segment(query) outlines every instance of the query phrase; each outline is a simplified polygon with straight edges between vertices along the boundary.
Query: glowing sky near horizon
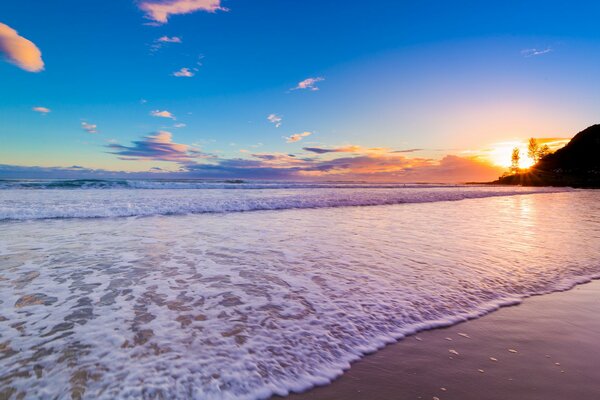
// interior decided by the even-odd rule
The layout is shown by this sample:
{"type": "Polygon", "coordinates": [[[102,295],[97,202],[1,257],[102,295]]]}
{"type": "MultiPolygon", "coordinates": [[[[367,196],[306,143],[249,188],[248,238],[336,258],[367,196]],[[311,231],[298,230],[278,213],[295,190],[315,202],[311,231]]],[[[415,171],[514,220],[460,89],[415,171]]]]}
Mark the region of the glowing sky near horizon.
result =
{"type": "Polygon", "coordinates": [[[156,0],[107,2],[102,0],[49,2],[8,0],[2,5],[0,33],[0,178],[10,176],[11,167],[32,178],[42,170],[49,176],[58,176],[72,166],[110,171],[168,173],[172,176],[286,179],[324,178],[423,181],[452,181],[494,179],[510,162],[510,150],[516,146],[526,150],[526,138],[535,137],[561,146],[572,135],[597,122],[600,105],[600,31],[597,26],[598,2],[510,1],[490,5],[477,1],[383,1],[373,4],[333,1],[156,0]]]}

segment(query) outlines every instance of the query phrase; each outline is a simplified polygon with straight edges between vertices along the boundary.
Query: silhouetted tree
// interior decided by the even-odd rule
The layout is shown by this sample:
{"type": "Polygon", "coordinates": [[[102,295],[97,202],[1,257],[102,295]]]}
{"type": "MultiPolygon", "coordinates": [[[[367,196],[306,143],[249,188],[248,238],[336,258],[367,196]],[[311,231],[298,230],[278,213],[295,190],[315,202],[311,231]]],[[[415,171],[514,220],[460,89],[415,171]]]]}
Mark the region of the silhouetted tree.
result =
{"type": "Polygon", "coordinates": [[[512,151],[511,166],[510,171],[514,174],[518,173],[520,169],[519,167],[520,161],[520,151],[518,147],[515,147],[512,151]]]}
{"type": "Polygon", "coordinates": [[[538,154],[538,161],[540,160],[547,155],[551,153],[550,148],[549,149],[548,145],[544,145],[539,149],[538,154]]]}
{"type": "Polygon", "coordinates": [[[528,144],[528,155],[534,162],[534,164],[537,164],[539,160],[550,153],[550,149],[549,149],[548,145],[539,146],[539,145],[535,138],[530,138],[528,144]]]}
{"type": "Polygon", "coordinates": [[[540,148],[535,138],[531,138],[529,139],[528,148],[528,155],[536,164],[539,159],[539,156],[540,148]]]}

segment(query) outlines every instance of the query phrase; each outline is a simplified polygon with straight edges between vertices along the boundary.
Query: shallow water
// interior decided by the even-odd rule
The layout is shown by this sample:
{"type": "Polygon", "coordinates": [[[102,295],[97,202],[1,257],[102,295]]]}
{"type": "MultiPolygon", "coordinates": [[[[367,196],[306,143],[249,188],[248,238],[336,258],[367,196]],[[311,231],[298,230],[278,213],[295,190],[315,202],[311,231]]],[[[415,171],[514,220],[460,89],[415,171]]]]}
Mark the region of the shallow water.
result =
{"type": "Polygon", "coordinates": [[[514,303],[528,295],[562,289],[600,275],[600,191],[569,191],[520,195],[508,192],[498,197],[365,207],[349,207],[96,219],[6,220],[0,223],[0,396],[24,394],[25,398],[139,398],[256,399],[329,382],[363,354],[419,329],[444,325],[488,312],[502,304],[514,303]]]}

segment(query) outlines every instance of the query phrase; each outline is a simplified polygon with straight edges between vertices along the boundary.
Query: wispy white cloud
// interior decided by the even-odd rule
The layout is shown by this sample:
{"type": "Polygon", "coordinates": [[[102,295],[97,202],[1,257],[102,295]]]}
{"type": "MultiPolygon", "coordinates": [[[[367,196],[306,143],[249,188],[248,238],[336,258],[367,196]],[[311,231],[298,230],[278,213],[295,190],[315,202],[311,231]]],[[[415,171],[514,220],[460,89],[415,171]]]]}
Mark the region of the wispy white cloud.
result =
{"type": "Polygon", "coordinates": [[[163,36],[159,38],[156,41],[160,43],[182,43],[182,41],[180,37],[174,36],[171,37],[167,36],[163,36]]]}
{"type": "Polygon", "coordinates": [[[185,123],[177,123],[172,126],[175,128],[183,128],[187,126],[185,123]]]}
{"type": "Polygon", "coordinates": [[[282,124],[282,117],[275,114],[269,114],[267,118],[268,121],[275,125],[276,128],[279,128],[282,124]]]}
{"type": "Polygon", "coordinates": [[[41,52],[35,44],[29,40],[19,35],[17,31],[5,24],[0,23],[0,53],[3,53],[8,61],[24,70],[31,72],[41,72],[44,68],[44,63],[41,56],[41,52]]]}
{"type": "Polygon", "coordinates": [[[292,90],[304,90],[317,91],[320,89],[318,88],[317,83],[325,80],[325,78],[321,77],[310,77],[298,83],[296,87],[289,89],[292,90]]]}
{"type": "Polygon", "coordinates": [[[175,43],[176,44],[182,43],[182,39],[180,37],[176,36],[162,36],[157,39],[156,38],[150,47],[152,52],[155,52],[162,48],[163,46],[175,43]]]}
{"type": "Polygon", "coordinates": [[[175,120],[176,118],[172,113],[166,110],[154,110],[150,112],[150,114],[151,116],[156,117],[169,118],[175,120]]]}
{"type": "Polygon", "coordinates": [[[540,49],[534,48],[530,48],[532,49],[525,49],[521,51],[521,54],[525,57],[532,57],[547,54],[553,51],[553,49],[552,48],[540,49]]]}
{"type": "Polygon", "coordinates": [[[173,74],[172,75],[176,77],[193,77],[195,74],[196,73],[188,68],[181,68],[180,70],[173,72],[173,74]]]}
{"type": "Polygon", "coordinates": [[[285,138],[288,143],[292,143],[297,142],[301,140],[305,137],[309,136],[313,133],[312,132],[306,131],[305,132],[294,134],[288,137],[285,137],[285,138]]]}
{"type": "Polygon", "coordinates": [[[91,124],[85,121],[82,121],[81,124],[82,129],[87,132],[93,134],[98,133],[97,126],[96,124],[91,124]]]}
{"type": "Polygon", "coordinates": [[[152,1],[143,1],[139,4],[139,8],[145,12],[147,18],[158,24],[162,24],[167,23],[171,15],[186,14],[198,11],[215,12],[218,10],[226,11],[227,9],[221,6],[221,0],[156,0],[152,1]]]}
{"type": "Polygon", "coordinates": [[[33,107],[32,110],[39,113],[43,115],[45,115],[51,112],[51,111],[49,108],[40,106],[35,106],[37,107],[33,107]]]}

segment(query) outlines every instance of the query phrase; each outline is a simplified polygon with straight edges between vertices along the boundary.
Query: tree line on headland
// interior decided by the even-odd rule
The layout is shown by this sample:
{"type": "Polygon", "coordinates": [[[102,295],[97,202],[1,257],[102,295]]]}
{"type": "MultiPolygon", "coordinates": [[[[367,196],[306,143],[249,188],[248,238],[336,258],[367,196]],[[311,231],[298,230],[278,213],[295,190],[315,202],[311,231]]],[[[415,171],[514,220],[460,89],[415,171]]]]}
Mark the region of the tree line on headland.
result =
{"type": "Polygon", "coordinates": [[[600,123],[588,128],[574,136],[568,144],[555,152],[551,152],[547,145],[540,146],[534,138],[530,139],[528,146],[528,156],[534,161],[534,165],[523,171],[519,166],[521,155],[518,148],[513,149],[511,166],[508,172],[492,183],[497,184],[533,186],[565,186],[595,188],[600,188],[600,123]]]}

